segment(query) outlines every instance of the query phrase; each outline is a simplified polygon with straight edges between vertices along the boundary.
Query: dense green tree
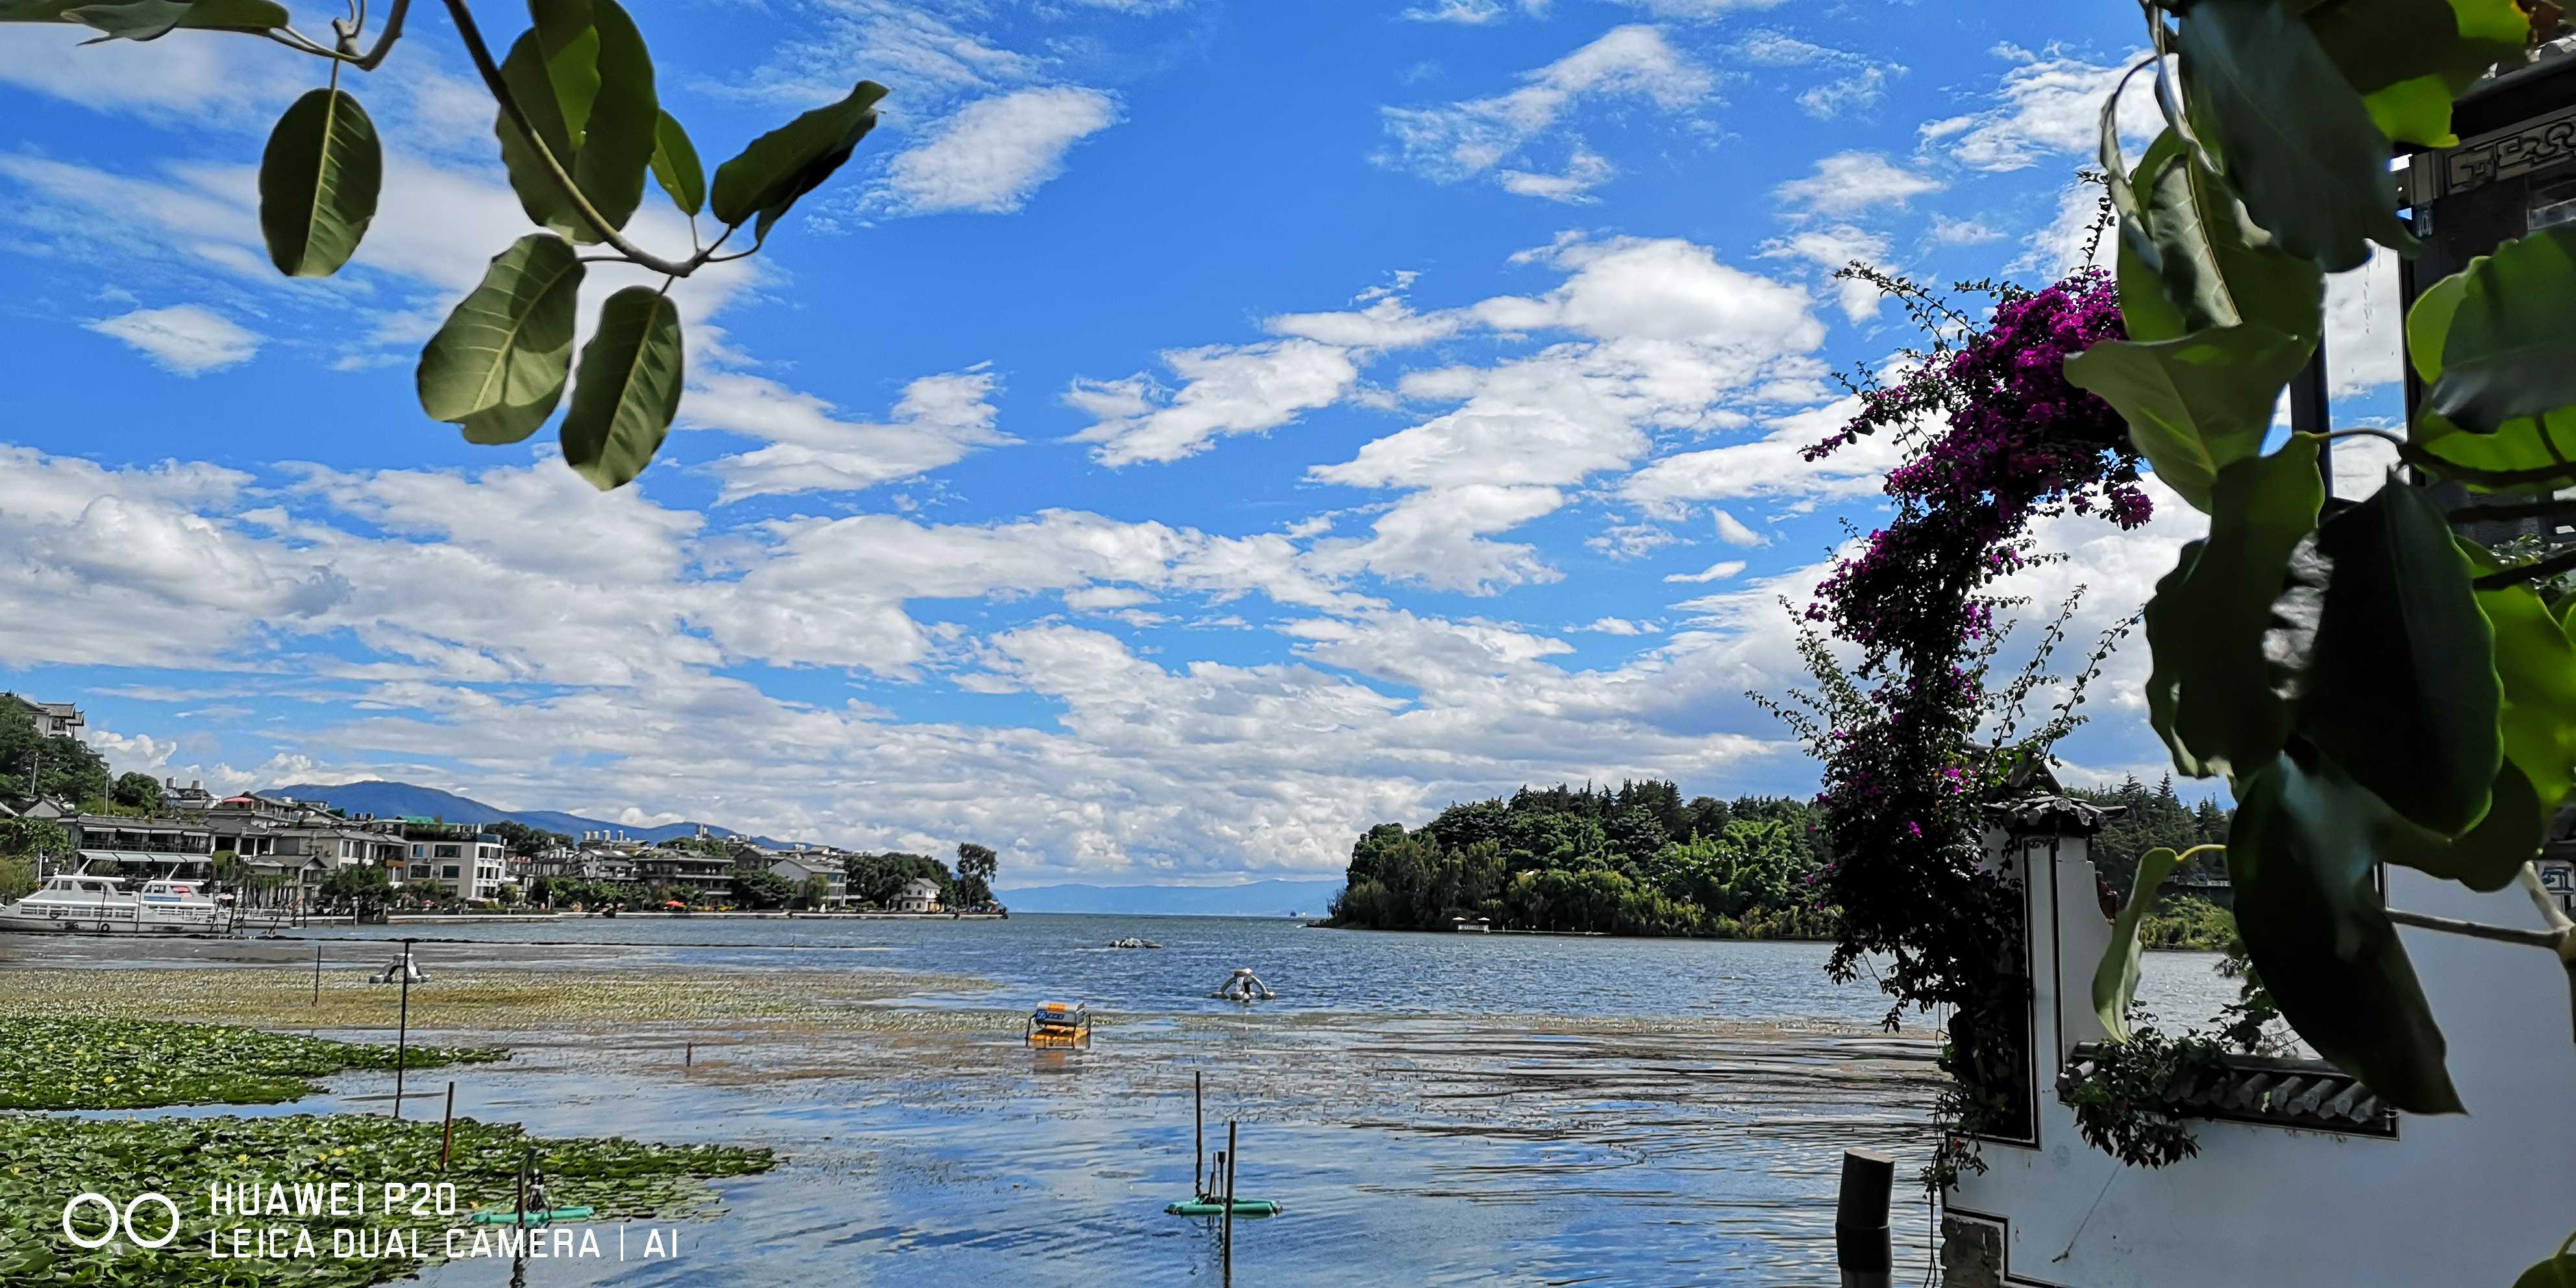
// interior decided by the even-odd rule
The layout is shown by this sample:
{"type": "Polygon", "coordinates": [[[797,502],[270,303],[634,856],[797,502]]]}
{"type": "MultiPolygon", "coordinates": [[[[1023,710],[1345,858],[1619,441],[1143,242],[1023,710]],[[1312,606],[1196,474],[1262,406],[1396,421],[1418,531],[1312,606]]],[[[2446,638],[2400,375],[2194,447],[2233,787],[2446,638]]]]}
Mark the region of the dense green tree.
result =
{"type": "Polygon", "coordinates": [[[39,732],[29,706],[12,695],[0,694],[0,795],[15,797],[40,796],[75,803],[104,800],[111,782],[105,759],[74,737],[47,737],[39,732]]]}
{"type": "Polygon", "coordinates": [[[901,852],[852,855],[844,864],[848,892],[866,902],[882,906],[891,902],[904,885],[915,878],[929,878],[940,886],[942,903],[949,902],[956,878],[944,864],[931,856],[901,852]]]}
{"type": "Polygon", "coordinates": [[[320,888],[321,897],[327,903],[348,908],[364,916],[383,909],[394,896],[393,882],[387,869],[371,864],[359,864],[337,869],[327,877],[320,888]]]}
{"type": "Polygon", "coordinates": [[[732,894],[736,901],[750,907],[763,909],[783,907],[797,896],[798,885],[788,878],[763,870],[737,870],[732,877],[732,894]]]}
{"type": "Polygon", "coordinates": [[[1442,929],[1479,916],[1507,928],[1635,934],[1816,935],[1831,923],[1810,907],[1809,878],[1823,862],[1810,811],[1801,801],[1748,797],[1731,804],[1704,797],[1686,803],[1672,783],[1626,782],[1613,791],[1586,787],[1523,788],[1508,799],[1453,804],[1417,831],[1389,823],[1370,828],[1354,846],[1345,890],[1332,909],[1341,924],[1400,929],[1442,929]]]}
{"type": "Polygon", "coordinates": [[[109,791],[109,799],[116,805],[148,812],[158,810],[163,802],[163,788],[160,780],[147,773],[128,772],[116,777],[109,791]]]}
{"type": "Polygon", "coordinates": [[[990,902],[992,898],[990,882],[998,869],[998,854],[992,848],[973,842],[964,842],[958,846],[954,893],[956,903],[967,906],[977,906],[990,902]]]}
{"type": "MultiPolygon", "coordinates": [[[[2114,891],[2125,893],[2132,884],[2139,859],[2149,850],[2167,846],[2179,852],[2206,842],[2224,842],[2232,814],[2209,799],[2188,807],[2177,796],[2170,773],[2151,788],[2130,775],[2119,786],[2105,790],[2072,789],[2071,796],[2099,805],[2121,807],[2125,812],[2107,823],[2091,842],[2091,855],[2100,876],[2114,891]]],[[[2177,872],[2177,878],[2204,877],[2224,874],[2223,857],[2205,856],[2210,862],[2195,861],[2190,872],[2177,872]]]]}
{"type": "Polygon", "coordinates": [[[511,820],[501,820],[487,825],[486,830],[502,839],[510,854],[522,858],[532,857],[551,848],[571,848],[574,843],[573,838],[566,834],[538,828],[511,820]]]}

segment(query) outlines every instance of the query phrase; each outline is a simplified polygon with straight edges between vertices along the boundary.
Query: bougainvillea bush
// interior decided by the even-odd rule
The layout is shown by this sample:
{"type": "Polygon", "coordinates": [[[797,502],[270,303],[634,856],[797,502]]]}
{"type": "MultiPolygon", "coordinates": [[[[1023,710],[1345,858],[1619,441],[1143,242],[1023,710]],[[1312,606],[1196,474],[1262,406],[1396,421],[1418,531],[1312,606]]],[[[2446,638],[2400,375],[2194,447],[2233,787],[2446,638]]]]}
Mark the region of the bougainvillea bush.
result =
{"type": "MultiPolygon", "coordinates": [[[[1848,376],[1861,410],[1842,430],[1807,451],[1814,460],[1874,437],[1895,437],[1907,455],[1885,482],[1892,515],[1821,583],[1801,646],[1820,686],[1791,707],[1773,704],[1821,759],[1832,856],[1818,895],[1843,913],[1831,970],[1845,980],[1871,971],[1891,997],[1891,1026],[1909,1009],[1949,1008],[1950,1037],[1941,1060],[1953,1083],[1942,1113],[1964,1132],[2017,1133],[2028,1112],[2019,1005],[2023,989],[2018,902],[2004,881],[1981,869],[1981,809],[2074,724],[2082,687],[2100,667],[2100,649],[2066,684],[2068,696],[2052,717],[2027,730],[2018,727],[2026,699],[2054,678],[2043,673],[2069,614],[2058,614],[2025,666],[2003,683],[1990,682],[2005,630],[1994,583],[2037,562],[2029,536],[2034,521],[2066,513],[2095,514],[2124,529],[2142,525],[2152,513],[2122,421],[2107,403],[2065,382],[2064,360],[2095,344],[2124,337],[2110,281],[2090,269],[2040,290],[1988,283],[1961,283],[1957,303],[1913,283],[1856,265],[1845,273],[1877,283],[1927,334],[1926,347],[1904,354],[1896,379],[1848,376]],[[1845,668],[1823,632],[1855,648],[1858,664],[1845,668]]],[[[1928,1179],[1939,1185],[1974,1158],[1946,1148],[1928,1179]]]]}

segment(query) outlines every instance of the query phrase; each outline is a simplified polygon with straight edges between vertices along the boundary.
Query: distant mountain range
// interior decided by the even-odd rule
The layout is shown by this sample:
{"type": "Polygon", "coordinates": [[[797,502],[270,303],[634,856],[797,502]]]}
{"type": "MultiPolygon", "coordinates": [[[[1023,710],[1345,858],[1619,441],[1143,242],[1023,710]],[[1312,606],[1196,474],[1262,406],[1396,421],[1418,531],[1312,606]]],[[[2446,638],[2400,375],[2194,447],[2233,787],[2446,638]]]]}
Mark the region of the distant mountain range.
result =
{"type": "MultiPolygon", "coordinates": [[[[1000,898],[1015,911],[1154,915],[1319,916],[1344,883],[1339,880],[1272,880],[1221,886],[1059,884],[1000,889],[1000,898]]],[[[687,822],[645,827],[545,810],[505,811],[454,793],[387,780],[342,784],[296,784],[264,790],[258,795],[318,803],[350,813],[382,817],[429,817],[452,823],[487,824],[506,820],[579,838],[585,832],[616,832],[641,840],[663,842],[695,835],[700,824],[687,822]]],[[[784,844],[769,837],[749,836],[744,839],[769,848],[784,844]]],[[[729,838],[742,834],[710,824],[708,834],[729,838]]]]}
{"type": "Polygon", "coordinates": [[[1153,915],[1285,916],[1296,913],[1319,917],[1344,884],[1341,880],[1273,880],[1226,886],[1185,886],[1163,885],[1111,887],[1080,884],[1063,884],[998,890],[999,898],[1015,912],[1107,913],[1153,915]]]}
{"type": "MultiPolygon", "coordinates": [[[[451,823],[488,824],[506,820],[579,838],[584,832],[617,832],[641,840],[662,842],[694,836],[700,824],[685,822],[655,826],[637,826],[546,810],[505,811],[450,792],[385,780],[331,785],[303,784],[267,789],[258,795],[319,803],[352,814],[370,814],[381,818],[428,817],[451,823]]],[[[705,825],[711,835],[726,839],[740,834],[719,826],[705,825]]],[[[782,844],[768,837],[744,838],[763,847],[782,844]]]]}

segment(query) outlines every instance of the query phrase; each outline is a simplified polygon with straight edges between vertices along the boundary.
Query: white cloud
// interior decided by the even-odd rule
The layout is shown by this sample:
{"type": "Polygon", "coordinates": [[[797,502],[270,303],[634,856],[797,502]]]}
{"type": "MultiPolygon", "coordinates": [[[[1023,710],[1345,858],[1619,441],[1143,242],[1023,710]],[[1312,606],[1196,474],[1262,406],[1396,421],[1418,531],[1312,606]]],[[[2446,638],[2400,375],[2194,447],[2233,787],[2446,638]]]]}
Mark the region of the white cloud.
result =
{"type": "Polygon", "coordinates": [[[1902,448],[1887,434],[1865,438],[1812,464],[1801,459],[1801,451],[1840,429],[1858,412],[1857,400],[1846,399],[1769,421],[1767,434],[1755,441],[1665,456],[1628,476],[1619,485],[1620,496],[1655,513],[1672,513],[1690,502],[1760,497],[1844,498],[1877,493],[1886,472],[1902,460],[1902,448]]]}
{"type": "Polygon", "coordinates": [[[1712,513],[1715,528],[1720,539],[1728,545],[1738,547],[1754,547],[1769,544],[1769,538],[1755,531],[1724,508],[1713,508],[1712,513]]]}
{"type": "MultiPolygon", "coordinates": [[[[1886,237],[1847,224],[1821,228],[1810,228],[1764,243],[1764,258],[1799,258],[1830,272],[1838,271],[1855,261],[1888,268],[1892,246],[1886,237]]],[[[1849,320],[1862,323],[1876,317],[1884,298],[1877,285],[1856,277],[1831,278],[1837,302],[1849,320]]]]}
{"type": "Polygon", "coordinates": [[[1357,381],[1358,370],[1347,350],[1307,340],[1285,339],[1244,346],[1213,346],[1164,352],[1163,361],[1183,383],[1176,393],[1141,373],[1116,381],[1076,380],[1064,400],[1096,418],[1094,424],[1072,436],[1074,441],[1099,444],[1093,459],[1110,466],[1177,460],[1206,450],[1218,436],[1265,431],[1290,422],[1300,413],[1337,402],[1357,381]]]}
{"type": "Polygon", "coordinates": [[[1652,624],[1628,619],[1612,617],[1601,617],[1587,624],[1570,628],[1573,632],[1606,634],[1631,637],[1655,633],[1658,628],[1652,624]]]}
{"type": "Polygon", "coordinates": [[[88,329],[119,339],[148,355],[155,364],[180,375],[193,376],[250,362],[266,338],[203,306],[190,304],[139,310],[88,324],[88,329]]]}
{"type": "Polygon", "coordinates": [[[1689,21],[1712,21],[1734,12],[1772,8],[1783,0],[1618,0],[1623,3],[1659,18],[1689,21]]]}
{"type": "Polygon", "coordinates": [[[0,24],[0,81],[96,110],[128,112],[150,118],[244,127],[272,116],[312,82],[300,61],[270,46],[227,33],[178,31],[150,43],[118,40],[83,46],[96,33],[85,26],[47,23],[0,24]]]}
{"type": "Polygon", "coordinates": [[[953,463],[976,450],[1017,441],[996,428],[998,411],[991,400],[999,379],[982,364],[964,371],[915,379],[883,423],[858,423],[836,418],[830,403],[766,378],[720,371],[701,377],[682,405],[683,424],[767,439],[771,445],[718,460],[711,467],[722,481],[721,504],[750,496],[826,490],[853,491],[919,475],[953,463]]]}
{"type": "Polygon", "coordinates": [[[1586,148],[1578,139],[1563,173],[1550,174],[1511,169],[1497,172],[1496,180],[1504,189],[1517,195],[1532,196],[1568,204],[1590,204],[1598,200],[1587,194],[1616,175],[1616,170],[1606,159],[1586,148]]]}
{"type": "Polygon", "coordinates": [[[1903,207],[1914,197],[1941,190],[1945,184],[1933,177],[1897,166],[1880,153],[1851,151],[1819,159],[1813,175],[1779,184],[1773,192],[1784,205],[1795,207],[1810,215],[1847,216],[1876,205],[1887,204],[1903,207]]]}
{"type": "Polygon", "coordinates": [[[1404,9],[1399,16],[1408,21],[1446,23],[1475,26],[1486,25],[1506,19],[1515,11],[1533,17],[1545,13],[1548,0],[1520,0],[1510,5],[1501,0],[1436,0],[1431,4],[1404,9]]]}
{"type": "Polygon", "coordinates": [[[1681,112],[1704,98],[1714,86],[1712,76],[1648,25],[1621,26],[1552,64],[1525,74],[1522,87],[1499,95],[1429,108],[1385,108],[1382,112],[1396,151],[1378,159],[1439,182],[1455,182],[1484,174],[1519,154],[1525,145],[1547,133],[1582,101],[1595,98],[1642,98],[1669,112],[1681,112]]]}
{"type": "MultiPolygon", "coordinates": [[[[1929,122],[1919,129],[1925,151],[1972,170],[1999,172],[2027,168],[2047,157],[2063,155],[2090,157],[2097,151],[2101,103],[2135,59],[2102,66],[2052,52],[2045,56],[2003,47],[1996,52],[2016,63],[2004,73],[1990,108],[1929,122]]],[[[2142,76],[2122,99],[2119,120],[2125,138],[2140,139],[2151,136],[2162,123],[2142,76]]]]}
{"type": "Polygon", "coordinates": [[[896,156],[889,165],[880,196],[894,209],[910,214],[963,210],[990,213],[1019,211],[1036,189],[1062,173],[1065,156],[1075,143],[1118,122],[1118,102],[1105,92],[1082,87],[1060,86],[1022,90],[973,102],[933,129],[922,143],[896,156]]]}
{"type": "Polygon", "coordinates": [[[1929,235],[1935,242],[1943,245],[1958,246],[1982,244],[2001,240],[2005,234],[1982,221],[1954,219],[1936,211],[1932,216],[1932,224],[1929,235]]]}
{"type": "Polygon", "coordinates": [[[1884,95],[1890,71],[1884,67],[1873,65],[1860,68],[1849,75],[1811,87],[1798,95],[1795,100],[1807,114],[1820,120],[1832,120],[1849,112],[1874,106],[1884,95]]]}
{"type": "Polygon", "coordinates": [[[1742,572],[1748,564],[1742,560],[1728,560],[1714,563],[1696,573],[1679,573],[1666,575],[1663,580],[1668,583],[1706,583],[1731,578],[1742,572]]]}

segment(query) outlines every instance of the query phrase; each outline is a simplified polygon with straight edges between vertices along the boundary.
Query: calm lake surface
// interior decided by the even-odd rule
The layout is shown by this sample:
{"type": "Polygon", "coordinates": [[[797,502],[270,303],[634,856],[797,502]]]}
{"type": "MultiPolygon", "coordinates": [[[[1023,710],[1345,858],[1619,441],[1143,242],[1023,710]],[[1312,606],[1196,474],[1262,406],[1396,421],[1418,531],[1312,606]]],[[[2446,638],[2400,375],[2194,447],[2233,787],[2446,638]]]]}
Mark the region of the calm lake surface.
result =
{"type": "MultiPolygon", "coordinates": [[[[954,980],[895,1003],[882,1031],[790,1033],[697,1025],[499,1036],[519,1053],[510,1064],[456,1072],[459,1114],[522,1121],[536,1132],[770,1144],[786,1158],[776,1173],[726,1184],[722,1216],[680,1223],[684,1255],[670,1261],[535,1261],[526,1284],[1075,1285],[1220,1281],[1214,1223],[1161,1213],[1192,1189],[1192,1075],[1205,1076],[1213,1149],[1230,1119],[1241,1129],[1240,1193],[1284,1203],[1281,1217],[1236,1222],[1235,1280],[1246,1285],[1441,1284],[1831,1284],[1832,1204],[1842,1150],[1868,1147],[1897,1155],[1900,1280],[1923,1273],[1930,1216],[1912,1176],[1926,1153],[1933,1050],[1919,1018],[1895,1036],[1876,1029],[1886,1004],[1869,982],[1837,987],[1824,977],[1825,945],[1325,931],[1275,919],[1022,915],[1005,922],[644,919],[320,929],[298,942],[0,940],[0,963],[293,968],[320,948],[335,971],[380,966],[387,938],[415,937],[422,967],[524,963],[533,971],[793,974],[893,970],[954,980]],[[1085,1001],[1109,1018],[1086,1053],[1024,1050],[1016,1016],[1041,1000],[1085,1001]],[[1281,996],[1251,1009],[1205,997],[1235,966],[1252,966],[1281,996]],[[1131,935],[1164,945],[1152,951],[1104,947],[1131,935]],[[684,1067],[678,1038],[707,1042],[684,1067]]],[[[2203,1020],[2233,993],[2205,954],[2151,954],[2146,993],[2177,1020],[2203,1020]]],[[[385,1111],[386,1075],[334,1078],[330,1095],[242,1112],[385,1111]]],[[[440,1287],[508,1283],[507,1263],[454,1262],[423,1276],[440,1287]]]]}

